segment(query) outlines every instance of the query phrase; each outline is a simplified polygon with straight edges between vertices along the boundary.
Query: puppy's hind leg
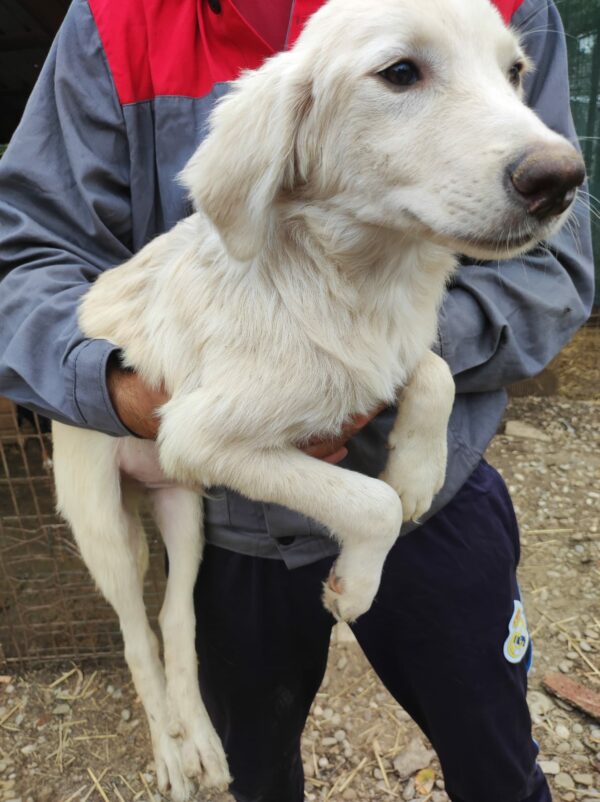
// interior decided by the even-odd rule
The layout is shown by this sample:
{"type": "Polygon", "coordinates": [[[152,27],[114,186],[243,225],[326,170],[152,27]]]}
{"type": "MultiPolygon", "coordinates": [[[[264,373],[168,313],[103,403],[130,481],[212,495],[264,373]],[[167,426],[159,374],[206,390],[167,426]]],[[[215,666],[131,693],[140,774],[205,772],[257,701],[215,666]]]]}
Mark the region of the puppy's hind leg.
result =
{"type": "Polygon", "coordinates": [[[203,541],[201,501],[198,494],[185,488],[173,486],[151,490],[155,518],[167,548],[169,563],[169,573],[164,601],[159,620],[163,637],[168,702],[171,734],[182,738],[182,751],[184,771],[188,777],[196,779],[202,786],[226,788],[231,781],[222,744],[210,720],[199,691],[197,658],[195,647],[195,615],[193,601],[193,591],[202,555],[203,541]]]}
{"type": "Polygon", "coordinates": [[[142,589],[144,548],[139,541],[144,535],[137,513],[131,506],[131,499],[126,500],[128,511],[123,507],[115,440],[102,434],[59,425],[54,425],[54,465],[59,510],[71,526],[82,557],[99,588],[118,614],[125,647],[125,656],[136,688],[148,718],[155,758],[159,788],[163,793],[170,788],[173,801],[182,802],[189,798],[190,785],[183,771],[181,756],[177,742],[169,736],[164,672],[160,661],[157,641],[149,625],[143,601],[142,589]]]}

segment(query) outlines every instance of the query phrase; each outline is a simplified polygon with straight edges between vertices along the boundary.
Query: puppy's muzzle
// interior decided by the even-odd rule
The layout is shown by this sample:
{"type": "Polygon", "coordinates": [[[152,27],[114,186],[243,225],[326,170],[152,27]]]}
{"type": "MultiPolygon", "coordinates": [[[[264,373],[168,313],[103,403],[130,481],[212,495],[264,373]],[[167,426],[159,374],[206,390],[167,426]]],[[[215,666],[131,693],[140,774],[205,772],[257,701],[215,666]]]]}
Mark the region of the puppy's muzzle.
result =
{"type": "Polygon", "coordinates": [[[560,215],[569,208],[575,197],[577,188],[582,184],[585,178],[585,166],[580,154],[567,142],[550,146],[528,150],[520,159],[509,166],[507,171],[509,182],[517,193],[521,202],[525,204],[528,213],[542,222],[560,215]]]}

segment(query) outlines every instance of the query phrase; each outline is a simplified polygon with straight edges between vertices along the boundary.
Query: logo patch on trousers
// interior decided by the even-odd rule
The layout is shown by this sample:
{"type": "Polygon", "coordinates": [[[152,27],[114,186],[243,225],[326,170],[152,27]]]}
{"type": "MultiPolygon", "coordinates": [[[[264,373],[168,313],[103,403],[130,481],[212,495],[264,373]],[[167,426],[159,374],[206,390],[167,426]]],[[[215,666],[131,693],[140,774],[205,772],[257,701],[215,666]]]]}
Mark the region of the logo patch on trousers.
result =
{"type": "Polygon", "coordinates": [[[518,600],[514,600],[514,611],[509,624],[509,634],[504,644],[504,657],[511,663],[516,664],[520,662],[526,654],[530,639],[529,633],[527,627],[527,623],[522,603],[518,600]]]}

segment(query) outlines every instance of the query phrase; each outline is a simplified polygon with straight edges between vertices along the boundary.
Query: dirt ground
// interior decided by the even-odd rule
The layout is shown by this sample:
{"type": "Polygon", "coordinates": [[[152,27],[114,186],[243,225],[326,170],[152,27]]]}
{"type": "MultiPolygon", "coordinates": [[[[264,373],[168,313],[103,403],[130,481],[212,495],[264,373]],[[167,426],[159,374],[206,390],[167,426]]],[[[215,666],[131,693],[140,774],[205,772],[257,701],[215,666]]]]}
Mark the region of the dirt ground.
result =
{"type": "MultiPolygon", "coordinates": [[[[600,577],[600,402],[555,398],[514,398],[506,415],[507,432],[496,436],[487,458],[501,470],[512,492],[522,531],[521,583],[531,633],[535,642],[535,660],[531,675],[530,704],[534,722],[534,735],[541,747],[540,757],[557,801],[574,802],[600,801],[600,723],[544,692],[541,679],[549,671],[561,672],[600,692],[600,603],[596,588],[600,577]],[[514,421],[531,427],[515,430],[514,421]]],[[[0,801],[40,802],[159,801],[143,713],[124,668],[68,667],[0,678],[0,801]]],[[[408,717],[386,693],[354,643],[344,641],[343,631],[332,646],[327,674],[311,712],[303,740],[307,801],[404,799],[439,802],[446,800],[439,764],[408,717]]],[[[224,802],[231,797],[198,795],[197,799],[224,802]]]]}

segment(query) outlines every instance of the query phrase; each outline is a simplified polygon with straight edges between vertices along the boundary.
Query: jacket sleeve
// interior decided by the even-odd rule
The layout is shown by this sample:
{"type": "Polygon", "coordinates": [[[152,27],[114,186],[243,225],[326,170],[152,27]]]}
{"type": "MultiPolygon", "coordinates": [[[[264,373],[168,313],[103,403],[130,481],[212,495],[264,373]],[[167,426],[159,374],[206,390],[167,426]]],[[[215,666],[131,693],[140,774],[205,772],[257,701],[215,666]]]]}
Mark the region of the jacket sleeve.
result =
{"type": "MultiPolygon", "coordinates": [[[[590,224],[586,198],[582,193],[576,202],[572,218],[551,242],[516,260],[469,264],[460,267],[442,306],[439,323],[440,349],[455,377],[458,392],[479,392],[496,390],[510,383],[539,373],[569,340],[589,315],[593,299],[593,269],[590,224]]],[[[514,22],[536,67],[525,86],[528,103],[548,126],[576,143],[576,137],[570,111],[566,45],[562,23],[555,6],[546,0],[525,0],[514,22]]]]}
{"type": "Polygon", "coordinates": [[[122,114],[93,18],[85,0],[74,0],[53,45],[20,124],[0,164],[0,394],[52,418],[117,435],[128,433],[117,418],[107,393],[105,380],[106,362],[115,346],[105,341],[85,339],[77,324],[78,303],[98,273],[130,257],[131,226],[128,143],[122,114]]]}

